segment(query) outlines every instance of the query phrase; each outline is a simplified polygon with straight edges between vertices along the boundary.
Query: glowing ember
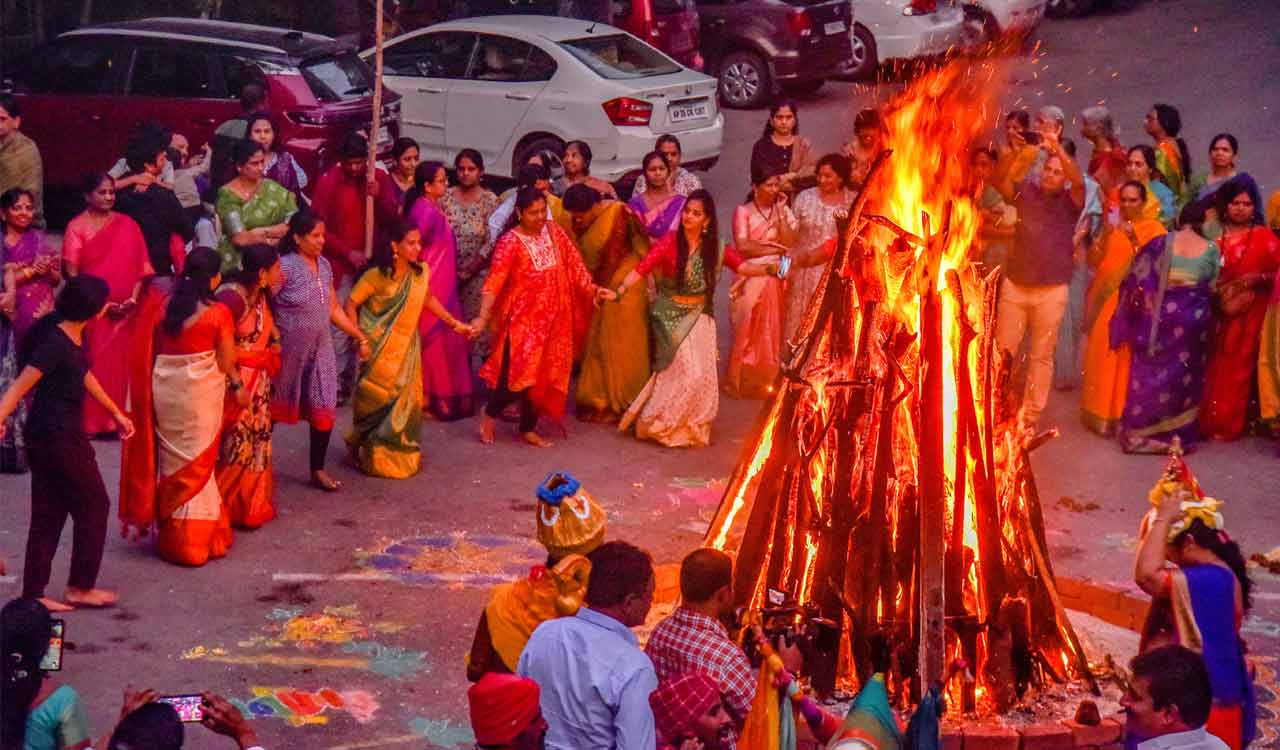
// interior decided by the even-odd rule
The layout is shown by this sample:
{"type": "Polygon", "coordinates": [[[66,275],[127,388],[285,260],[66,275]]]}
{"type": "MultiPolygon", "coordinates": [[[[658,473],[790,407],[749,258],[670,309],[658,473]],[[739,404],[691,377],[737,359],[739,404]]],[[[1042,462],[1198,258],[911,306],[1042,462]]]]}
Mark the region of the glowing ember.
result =
{"type": "Polygon", "coordinates": [[[791,348],[792,352],[706,537],[710,547],[738,549],[737,588],[742,605],[761,606],[767,587],[784,591],[844,626],[839,665],[821,692],[862,680],[873,670],[888,671],[899,700],[906,702],[925,680],[944,681],[953,707],[978,712],[1008,708],[1028,690],[1050,681],[1091,677],[1054,591],[1027,448],[1015,442],[997,411],[1004,367],[993,346],[996,275],[983,280],[969,261],[979,224],[968,157],[998,118],[996,70],[961,60],[925,74],[883,107],[890,156],[877,164],[791,348]]]}

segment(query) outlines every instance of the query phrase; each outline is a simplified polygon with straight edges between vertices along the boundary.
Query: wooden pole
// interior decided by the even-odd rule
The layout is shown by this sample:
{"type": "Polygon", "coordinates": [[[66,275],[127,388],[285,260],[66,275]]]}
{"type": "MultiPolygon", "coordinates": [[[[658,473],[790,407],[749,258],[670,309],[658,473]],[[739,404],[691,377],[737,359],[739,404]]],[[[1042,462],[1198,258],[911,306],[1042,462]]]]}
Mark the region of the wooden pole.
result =
{"type": "Polygon", "coordinates": [[[923,218],[925,250],[921,261],[925,264],[918,291],[920,299],[920,380],[918,388],[920,415],[919,515],[920,625],[918,665],[921,695],[944,680],[945,642],[945,497],[942,328],[940,299],[936,289],[940,246],[936,248],[927,213],[923,218]]]}
{"type": "Polygon", "coordinates": [[[369,133],[366,178],[365,223],[364,252],[366,259],[372,255],[374,236],[374,194],[376,182],[377,150],[382,117],[383,39],[383,0],[375,0],[375,37],[374,78],[371,128],[369,133]]]}

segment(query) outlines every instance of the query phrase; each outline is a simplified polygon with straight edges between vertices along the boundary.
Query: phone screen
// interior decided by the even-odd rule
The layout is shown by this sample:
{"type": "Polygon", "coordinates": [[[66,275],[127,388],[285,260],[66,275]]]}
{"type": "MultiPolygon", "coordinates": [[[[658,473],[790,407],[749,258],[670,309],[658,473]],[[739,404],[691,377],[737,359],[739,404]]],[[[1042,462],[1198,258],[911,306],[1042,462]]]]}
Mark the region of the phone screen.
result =
{"type": "Polygon", "coordinates": [[[60,671],[62,666],[62,658],[65,629],[65,622],[60,619],[53,619],[49,647],[41,661],[40,666],[41,671],[60,671]]]}
{"type": "Polygon", "coordinates": [[[188,694],[184,695],[163,696],[158,700],[173,706],[177,712],[182,722],[187,723],[201,722],[203,716],[202,701],[202,696],[198,694],[188,694]]]}

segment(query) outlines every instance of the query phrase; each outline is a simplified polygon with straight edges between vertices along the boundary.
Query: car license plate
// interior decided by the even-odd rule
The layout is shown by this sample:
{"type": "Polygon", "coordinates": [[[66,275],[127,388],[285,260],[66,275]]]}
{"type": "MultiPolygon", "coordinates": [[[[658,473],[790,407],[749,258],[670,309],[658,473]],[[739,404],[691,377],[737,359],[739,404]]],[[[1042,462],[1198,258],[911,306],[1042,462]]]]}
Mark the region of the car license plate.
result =
{"type": "Polygon", "coordinates": [[[386,126],[380,126],[378,130],[377,138],[375,142],[380,151],[384,147],[389,147],[391,144],[391,140],[389,132],[386,126]]]}
{"type": "Polygon", "coordinates": [[[668,110],[669,121],[673,123],[679,123],[702,119],[709,117],[709,102],[703,99],[699,100],[672,103],[668,110]]]}
{"type": "Polygon", "coordinates": [[[846,32],[846,24],[842,21],[835,21],[831,22],[827,22],[824,26],[824,33],[827,35],[831,35],[842,34],[846,32]]]}

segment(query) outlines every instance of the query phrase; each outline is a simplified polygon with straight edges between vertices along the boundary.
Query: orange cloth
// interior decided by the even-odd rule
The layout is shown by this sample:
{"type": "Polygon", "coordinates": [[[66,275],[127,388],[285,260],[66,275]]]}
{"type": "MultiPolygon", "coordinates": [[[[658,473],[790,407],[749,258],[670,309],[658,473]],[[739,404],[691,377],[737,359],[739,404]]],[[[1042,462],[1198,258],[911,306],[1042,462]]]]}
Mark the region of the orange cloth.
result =
{"type": "Polygon", "coordinates": [[[562,559],[552,570],[540,565],[533,568],[527,578],[495,587],[484,611],[493,648],[509,670],[514,671],[522,651],[533,631],[542,622],[559,617],[575,615],[582,604],[591,567],[587,559],[579,555],[570,555],[562,559]]]}

